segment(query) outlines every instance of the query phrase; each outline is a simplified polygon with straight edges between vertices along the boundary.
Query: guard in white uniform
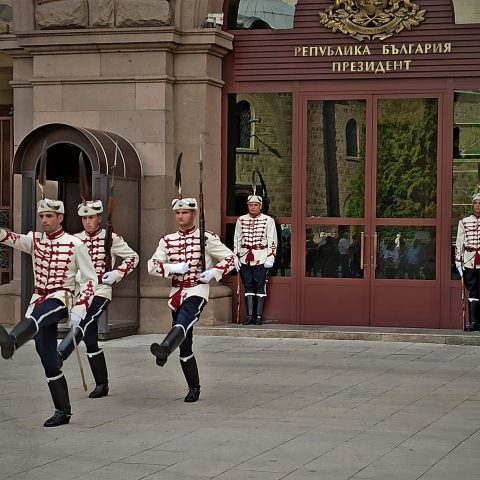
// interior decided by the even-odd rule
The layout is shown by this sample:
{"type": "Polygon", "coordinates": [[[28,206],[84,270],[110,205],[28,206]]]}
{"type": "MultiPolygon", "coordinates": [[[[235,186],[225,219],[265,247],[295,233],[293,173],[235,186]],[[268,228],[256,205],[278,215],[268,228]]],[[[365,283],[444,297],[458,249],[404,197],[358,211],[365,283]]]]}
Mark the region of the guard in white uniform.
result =
{"type": "MultiPolygon", "coordinates": [[[[112,285],[119,282],[135,269],[139,260],[138,254],[132,250],[122,237],[112,232],[111,261],[113,267],[117,256],[123,260],[119,266],[106,272],[106,259],[105,244],[106,230],[101,228],[102,221],[103,205],[99,199],[95,201],[86,201],[78,205],[78,214],[82,219],[85,230],[75,235],[86,245],[98,278],[98,284],[89,310],[86,316],[75,330],[75,339],[78,344],[83,338],[87,351],[87,356],[96,385],[95,389],[89,394],[89,398],[98,398],[108,395],[109,390],[107,366],[103,350],[98,346],[98,320],[102,313],[106,310],[112,299],[112,285]]],[[[67,359],[74,349],[73,336],[70,331],[58,347],[59,363],[61,364],[67,359]]]]}
{"type": "Polygon", "coordinates": [[[458,225],[456,242],[455,257],[456,266],[460,274],[464,280],[464,284],[469,293],[468,303],[469,321],[468,331],[474,331],[479,330],[480,322],[480,192],[473,196],[472,202],[473,206],[473,213],[459,221],[458,225]]]}
{"type": "Polygon", "coordinates": [[[148,262],[148,271],[151,275],[173,279],[168,304],[172,311],[172,328],[161,344],[155,343],[151,345],[151,352],[156,358],[157,365],[162,366],[166,363],[168,357],[176,348],[180,346],[180,361],[189,389],[184,402],[196,402],[200,395],[200,387],[198,369],[192,348],[193,342],[193,328],[209,298],[209,282],[214,279],[218,281],[236,266],[234,253],[224,245],[216,234],[205,231],[205,260],[206,270],[202,272],[201,259],[200,231],[194,224],[198,209],[196,199],[192,198],[174,199],[172,204],[179,230],[162,237],[154,254],[148,262]]]}
{"type": "Polygon", "coordinates": [[[66,379],[57,363],[57,345],[58,323],[69,316],[71,324],[78,324],[86,315],[94,294],[97,281],[96,273],[85,246],[77,237],[67,234],[61,226],[64,216],[64,204],[60,201],[44,198],[37,204],[37,211],[41,219],[43,232],[32,231],[27,234],[18,234],[0,227],[0,242],[31,255],[34,275],[34,291],[24,319],[9,333],[0,325],[0,344],[2,357],[8,359],[12,357],[16,349],[33,338],[43,366],[55,408],[55,414],[44,423],[47,428],[69,423],[71,415],[71,409],[66,379]]]}
{"type": "Polygon", "coordinates": [[[240,261],[240,273],[245,291],[245,296],[247,317],[243,324],[247,325],[254,324],[261,325],[263,321],[263,315],[264,305],[267,294],[266,287],[268,270],[273,267],[277,250],[277,236],[274,218],[262,213],[262,197],[255,194],[248,197],[247,202],[249,210],[248,214],[241,216],[237,219],[234,237],[234,251],[240,261]]]}

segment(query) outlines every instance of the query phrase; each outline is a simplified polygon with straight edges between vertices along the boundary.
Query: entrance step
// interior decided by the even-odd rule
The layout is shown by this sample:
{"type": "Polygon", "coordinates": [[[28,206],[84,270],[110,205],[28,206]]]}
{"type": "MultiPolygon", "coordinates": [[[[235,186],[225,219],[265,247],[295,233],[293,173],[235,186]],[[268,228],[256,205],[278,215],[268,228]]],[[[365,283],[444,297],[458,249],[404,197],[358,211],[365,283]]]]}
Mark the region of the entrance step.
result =
{"type": "Polygon", "coordinates": [[[430,343],[454,345],[480,345],[480,332],[465,332],[461,330],[437,329],[394,328],[382,327],[353,327],[298,325],[269,324],[258,326],[246,326],[234,324],[228,324],[219,326],[195,326],[195,335],[217,336],[255,337],[264,338],[293,338],[316,339],[351,340],[395,342],[430,343]]]}

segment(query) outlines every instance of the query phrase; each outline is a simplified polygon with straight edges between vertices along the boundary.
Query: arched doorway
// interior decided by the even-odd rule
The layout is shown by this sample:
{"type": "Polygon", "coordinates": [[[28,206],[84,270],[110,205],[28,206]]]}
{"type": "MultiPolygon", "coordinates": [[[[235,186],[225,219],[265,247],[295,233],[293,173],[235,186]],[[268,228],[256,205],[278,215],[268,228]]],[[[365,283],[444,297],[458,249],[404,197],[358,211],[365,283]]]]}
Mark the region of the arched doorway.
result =
{"type": "MultiPolygon", "coordinates": [[[[113,196],[114,200],[113,223],[114,231],[122,235],[137,253],[140,247],[139,237],[140,225],[140,180],[142,176],[142,165],[138,154],[132,144],[125,138],[115,133],[95,130],[59,123],[54,123],[41,126],[29,133],[21,142],[14,157],[13,173],[22,175],[22,233],[36,228],[37,224],[36,206],[39,196],[36,179],[38,175],[39,163],[42,147],[45,141],[47,148],[47,194],[64,201],[65,207],[64,229],[72,234],[82,229],[81,220],[77,213],[77,206],[80,200],[78,159],[81,152],[85,161],[92,198],[99,199],[107,206],[113,179],[113,196]]],[[[126,335],[136,332],[139,318],[139,274],[137,269],[122,282],[114,288],[115,301],[99,321],[99,334],[101,338],[109,338],[126,335]]],[[[30,258],[22,254],[22,309],[25,310],[27,302],[31,295],[32,283],[32,271],[30,258]]]]}

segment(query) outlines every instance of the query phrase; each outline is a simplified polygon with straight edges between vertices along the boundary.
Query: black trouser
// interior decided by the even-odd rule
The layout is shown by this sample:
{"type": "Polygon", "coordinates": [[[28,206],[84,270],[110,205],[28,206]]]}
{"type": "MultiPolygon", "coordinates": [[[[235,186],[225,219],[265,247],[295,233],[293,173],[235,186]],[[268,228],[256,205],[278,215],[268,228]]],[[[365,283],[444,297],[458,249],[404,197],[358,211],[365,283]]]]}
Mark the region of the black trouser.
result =
{"type": "Polygon", "coordinates": [[[172,327],[182,328],[185,336],[185,338],[179,346],[180,354],[180,358],[183,359],[190,357],[193,353],[193,326],[198,320],[203,309],[207,302],[203,297],[193,296],[185,299],[185,300],[177,310],[172,312],[172,327]]]}
{"type": "Polygon", "coordinates": [[[469,299],[474,300],[480,300],[480,269],[464,268],[464,284],[469,293],[469,299]]]}
{"type": "Polygon", "coordinates": [[[47,299],[36,306],[29,317],[34,320],[38,327],[38,331],[34,338],[36,350],[39,356],[47,378],[54,378],[60,376],[62,373],[58,366],[57,359],[57,345],[58,323],[69,315],[66,307],[59,299],[47,299]]]}
{"type": "Polygon", "coordinates": [[[86,316],[79,325],[79,327],[83,332],[83,340],[86,346],[87,353],[97,353],[100,349],[98,345],[98,321],[102,313],[107,309],[110,302],[107,298],[99,296],[94,296],[86,316]]]}
{"type": "Polygon", "coordinates": [[[252,295],[262,296],[266,296],[266,289],[268,269],[262,265],[256,266],[249,266],[242,263],[240,267],[240,272],[245,291],[245,295],[251,294],[252,295]]]}

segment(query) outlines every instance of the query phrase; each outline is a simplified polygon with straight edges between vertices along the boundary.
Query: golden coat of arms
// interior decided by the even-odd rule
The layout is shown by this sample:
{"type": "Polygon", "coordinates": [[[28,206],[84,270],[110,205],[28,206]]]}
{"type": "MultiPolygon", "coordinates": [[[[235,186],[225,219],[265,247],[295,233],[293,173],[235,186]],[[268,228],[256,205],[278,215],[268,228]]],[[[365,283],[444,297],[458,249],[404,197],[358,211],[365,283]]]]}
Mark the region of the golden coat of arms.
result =
{"type": "Polygon", "coordinates": [[[334,32],[338,31],[351,36],[360,41],[369,40],[383,40],[405,29],[410,30],[424,20],[426,10],[422,10],[410,0],[334,0],[334,4],[326,9],[325,13],[320,12],[320,23],[334,32]]]}

